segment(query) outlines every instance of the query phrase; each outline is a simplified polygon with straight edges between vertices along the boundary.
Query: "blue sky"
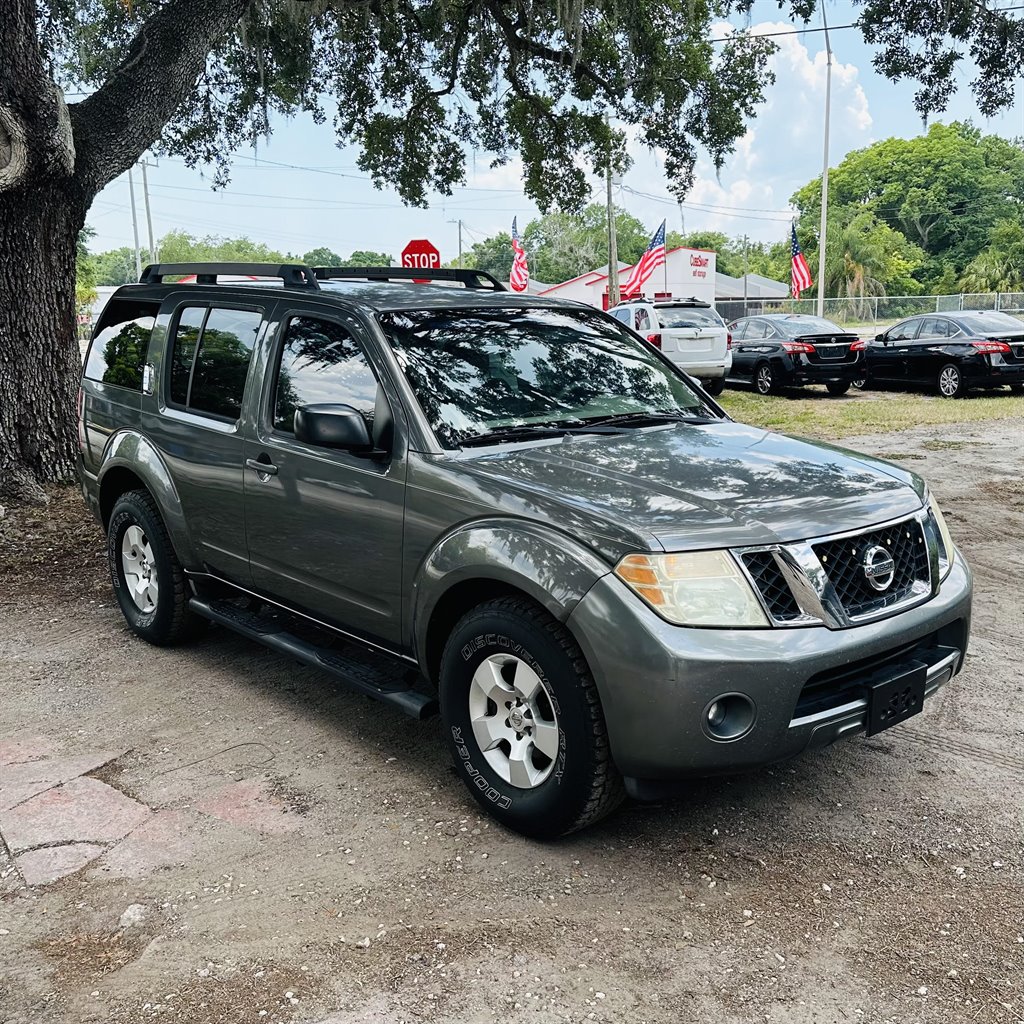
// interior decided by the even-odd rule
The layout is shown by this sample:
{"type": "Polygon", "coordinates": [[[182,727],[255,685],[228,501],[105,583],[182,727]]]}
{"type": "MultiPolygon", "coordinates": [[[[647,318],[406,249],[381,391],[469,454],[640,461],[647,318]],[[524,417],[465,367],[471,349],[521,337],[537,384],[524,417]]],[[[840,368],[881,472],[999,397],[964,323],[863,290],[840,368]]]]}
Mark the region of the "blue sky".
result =
{"type": "MultiPolygon", "coordinates": [[[[356,165],[356,151],[337,148],[330,125],[316,126],[308,116],[276,122],[272,138],[257,151],[237,154],[230,187],[214,192],[200,171],[187,169],[179,159],[162,159],[148,170],[155,235],[179,228],[198,235],[245,236],[297,254],[321,244],[345,255],[355,249],[383,250],[396,256],[410,238],[428,237],[448,260],[456,257],[458,219],[462,219],[464,246],[507,228],[516,214],[521,228],[538,212],[522,191],[518,163],[491,170],[486,153],[470,157],[466,185],[449,198],[437,196],[428,210],[405,208],[394,191],[378,191],[356,165]]],[[[793,191],[821,172],[825,58],[822,34],[777,37],[780,50],[774,59],[777,81],[719,176],[707,160],[698,164],[698,180],[682,211],[670,198],[658,154],[637,145],[631,147],[634,164],[621,183],[626,188],[663,198],[661,202],[620,191],[617,201],[654,228],[664,216],[670,229],[715,229],[772,242],[787,231],[787,203],[793,191]]],[[[853,28],[832,32],[833,64],[830,163],[834,167],[846,153],[887,137],[918,135],[924,127],[913,107],[914,82],[892,83],[875,72],[871,63],[874,52],[853,28]]],[[[132,244],[128,181],[123,175],[97,197],[88,221],[98,233],[91,246],[97,250],[132,244]]],[[[1011,137],[1024,136],[1024,86],[1018,86],[1015,105],[996,119],[981,118],[968,87],[975,68],[967,61],[957,74],[959,91],[940,120],[971,119],[985,131],[1011,137]]],[[[748,24],[763,33],[794,28],[781,18],[775,0],[755,0],[748,24]]],[[[839,26],[855,21],[857,10],[848,2],[828,3],[828,23],[839,26]]],[[[146,250],[146,231],[139,178],[135,175],[141,240],[146,250]]],[[[717,36],[729,31],[724,22],[712,30],[717,36]]]]}

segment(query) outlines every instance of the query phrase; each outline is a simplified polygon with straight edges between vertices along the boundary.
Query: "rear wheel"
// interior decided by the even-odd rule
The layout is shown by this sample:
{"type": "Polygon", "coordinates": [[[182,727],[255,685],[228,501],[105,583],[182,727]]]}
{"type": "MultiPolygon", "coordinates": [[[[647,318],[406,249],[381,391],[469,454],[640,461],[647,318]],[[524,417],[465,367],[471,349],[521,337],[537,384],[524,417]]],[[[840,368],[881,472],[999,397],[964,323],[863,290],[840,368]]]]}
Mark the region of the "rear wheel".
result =
{"type": "Polygon", "coordinates": [[[766,360],[757,364],[754,373],[754,382],[756,390],[762,395],[777,394],[780,389],[774,377],[771,365],[766,360]]]}
{"type": "Polygon", "coordinates": [[[850,382],[828,382],[826,386],[829,394],[836,397],[844,395],[849,391],[851,385],[850,382]]]}
{"type": "Polygon", "coordinates": [[[720,378],[714,378],[707,381],[704,385],[706,392],[713,397],[717,397],[723,393],[725,386],[725,382],[724,377],[720,378]]]}
{"type": "Polygon", "coordinates": [[[445,646],[440,673],[441,714],[458,773],[480,805],[505,825],[535,838],[553,838],[587,826],[613,810],[624,797],[622,781],[612,761],[603,713],[595,684],[581,651],[568,631],[542,609],[522,598],[503,598],[480,605],[458,623],[445,646]]]}
{"type": "Polygon", "coordinates": [[[1016,383],[1018,384],[1011,384],[1010,389],[1011,393],[1018,394],[1024,394],[1024,384],[1016,383]]]}
{"type": "Polygon", "coordinates": [[[183,570],[175,554],[162,519],[150,494],[143,489],[123,494],[114,505],[108,527],[108,559],[115,595],[129,627],[138,635],[152,644],[169,645],[193,638],[206,628],[206,620],[195,615],[188,607],[188,590],[183,570]]]}
{"type": "Polygon", "coordinates": [[[951,398],[962,397],[966,392],[966,388],[961,371],[955,364],[946,364],[940,369],[937,379],[937,387],[940,394],[944,397],[951,398]]]}

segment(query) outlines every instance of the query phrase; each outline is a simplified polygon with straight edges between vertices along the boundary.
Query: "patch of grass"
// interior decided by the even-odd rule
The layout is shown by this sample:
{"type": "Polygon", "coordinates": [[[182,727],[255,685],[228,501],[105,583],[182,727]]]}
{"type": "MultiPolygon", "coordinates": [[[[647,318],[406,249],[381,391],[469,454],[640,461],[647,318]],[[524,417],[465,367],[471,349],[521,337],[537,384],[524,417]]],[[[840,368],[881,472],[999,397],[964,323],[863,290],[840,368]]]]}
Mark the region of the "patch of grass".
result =
{"type": "Polygon", "coordinates": [[[1024,398],[1008,393],[951,400],[919,393],[867,392],[832,398],[822,389],[803,389],[779,396],[761,396],[754,392],[729,388],[717,400],[736,421],[784,433],[832,440],[862,434],[880,433],[923,426],[989,421],[1024,417],[1024,398]]]}

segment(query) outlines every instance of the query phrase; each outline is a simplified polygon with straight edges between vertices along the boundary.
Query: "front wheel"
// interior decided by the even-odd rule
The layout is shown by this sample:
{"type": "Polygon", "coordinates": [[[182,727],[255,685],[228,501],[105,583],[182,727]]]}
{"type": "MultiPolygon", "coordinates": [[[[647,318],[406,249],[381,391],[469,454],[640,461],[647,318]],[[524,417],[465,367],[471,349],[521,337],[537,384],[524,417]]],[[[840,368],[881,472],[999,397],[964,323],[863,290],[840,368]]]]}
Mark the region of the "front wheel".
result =
{"type": "Polygon", "coordinates": [[[148,491],[138,490],[123,494],[115,503],[108,525],[108,561],[116,597],[128,625],[140,637],[155,645],[168,645],[190,639],[203,631],[207,621],[195,615],[188,607],[188,592],[185,577],[158,509],[148,491]]]}
{"type": "Polygon", "coordinates": [[[568,631],[541,608],[522,598],[502,598],[482,604],[462,618],[447,641],[442,660],[439,684],[442,720],[458,773],[480,806],[506,825],[532,838],[553,838],[583,828],[612,811],[624,797],[623,783],[612,761],[604,717],[594,681],[580,649],[568,631]]]}
{"type": "Polygon", "coordinates": [[[829,395],[836,397],[844,395],[849,391],[851,385],[850,382],[828,382],[826,385],[829,395]]]}
{"type": "Polygon", "coordinates": [[[937,380],[937,387],[939,392],[943,397],[952,398],[962,397],[966,392],[966,388],[961,371],[955,364],[946,364],[940,369],[937,380]]]}
{"type": "Polygon", "coordinates": [[[714,378],[709,380],[704,384],[704,388],[707,393],[713,397],[718,397],[723,393],[725,386],[725,380],[723,376],[722,378],[714,378]]]}
{"type": "Polygon", "coordinates": [[[759,394],[764,395],[776,394],[779,390],[774,378],[771,365],[767,362],[760,362],[755,369],[754,378],[755,387],[759,394]]]}

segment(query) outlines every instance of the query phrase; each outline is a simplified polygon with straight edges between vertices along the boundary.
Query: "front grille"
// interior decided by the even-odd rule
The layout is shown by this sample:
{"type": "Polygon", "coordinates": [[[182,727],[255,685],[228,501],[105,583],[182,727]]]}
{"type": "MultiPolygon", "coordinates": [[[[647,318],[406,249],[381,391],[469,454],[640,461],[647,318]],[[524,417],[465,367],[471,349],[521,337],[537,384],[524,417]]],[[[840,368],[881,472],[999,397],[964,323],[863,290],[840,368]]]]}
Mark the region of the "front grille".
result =
{"type": "Polygon", "coordinates": [[[747,569],[773,618],[780,621],[794,620],[801,616],[801,611],[771,551],[756,551],[744,554],[743,558],[747,569]]]}
{"type": "Polygon", "coordinates": [[[874,612],[905,599],[913,592],[915,583],[929,581],[929,559],[922,527],[916,519],[909,519],[894,525],[855,536],[816,544],[813,548],[849,617],[854,617],[874,612]],[[865,572],[865,556],[872,547],[882,547],[895,562],[895,570],[891,584],[883,592],[872,588],[865,572]]]}

